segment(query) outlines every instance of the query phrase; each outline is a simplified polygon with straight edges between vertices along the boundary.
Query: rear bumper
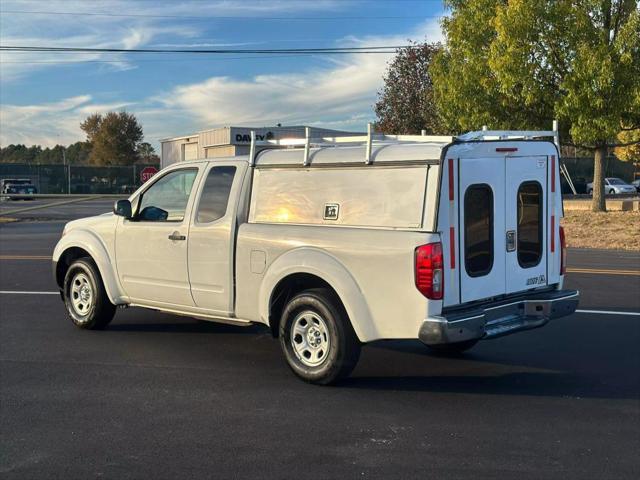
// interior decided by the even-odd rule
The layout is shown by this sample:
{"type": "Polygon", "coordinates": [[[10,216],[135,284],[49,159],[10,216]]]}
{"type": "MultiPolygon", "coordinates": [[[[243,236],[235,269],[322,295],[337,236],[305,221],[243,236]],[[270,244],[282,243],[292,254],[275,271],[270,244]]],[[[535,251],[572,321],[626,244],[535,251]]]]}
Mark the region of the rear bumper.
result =
{"type": "Polygon", "coordinates": [[[476,339],[489,339],[525,330],[541,327],[551,320],[569,315],[575,312],[579,299],[579,292],[574,290],[555,290],[548,292],[533,294],[515,299],[480,306],[427,318],[421,325],[418,336],[421,341],[428,345],[439,345],[459,342],[476,339]]]}

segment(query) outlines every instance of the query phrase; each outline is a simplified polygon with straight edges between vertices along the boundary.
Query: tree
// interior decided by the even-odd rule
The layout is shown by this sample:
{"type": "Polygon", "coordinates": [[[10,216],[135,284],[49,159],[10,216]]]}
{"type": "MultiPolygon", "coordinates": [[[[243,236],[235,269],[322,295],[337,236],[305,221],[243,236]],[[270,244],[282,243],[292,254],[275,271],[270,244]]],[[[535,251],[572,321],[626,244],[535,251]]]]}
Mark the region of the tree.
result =
{"type": "Polygon", "coordinates": [[[81,129],[86,133],[88,142],[93,142],[100,129],[103,120],[102,115],[96,113],[88,116],[80,125],[81,129]]]}
{"type": "Polygon", "coordinates": [[[435,100],[446,126],[456,130],[478,129],[484,123],[496,128],[548,128],[554,118],[558,118],[563,127],[562,138],[570,137],[569,143],[595,152],[593,211],[606,211],[603,188],[604,164],[608,149],[627,143],[636,144],[639,140],[621,143],[615,139],[621,131],[640,130],[640,12],[635,0],[584,1],[552,0],[446,0],[452,15],[442,22],[447,40],[446,47],[434,60],[431,72],[434,83],[435,100]]]}
{"type": "MultiPolygon", "coordinates": [[[[623,147],[619,146],[615,148],[614,154],[621,160],[636,163],[640,163],[640,142],[623,147]]],[[[637,130],[620,132],[618,136],[619,143],[624,144],[634,141],[640,140],[640,129],[637,130]]]]}
{"type": "Polygon", "coordinates": [[[423,129],[432,134],[441,132],[442,128],[437,114],[433,97],[432,81],[429,72],[429,67],[434,56],[441,48],[441,44],[433,44],[425,43],[412,45],[398,50],[395,57],[388,67],[384,80],[384,86],[382,92],[378,92],[378,100],[375,106],[375,110],[377,118],[376,127],[380,131],[399,134],[419,134],[423,129]]]}
{"type": "Polygon", "coordinates": [[[123,112],[110,112],[103,116],[99,114],[93,114],[80,124],[87,135],[87,140],[92,146],[89,162],[95,165],[132,165],[138,157],[137,148],[143,137],[142,128],[133,114],[123,112]]]}
{"type": "Polygon", "coordinates": [[[91,143],[87,142],[76,142],[76,143],[69,145],[66,150],[66,162],[71,165],[81,165],[89,163],[89,157],[91,153],[91,143]]]}
{"type": "Polygon", "coordinates": [[[153,147],[150,143],[146,142],[141,142],[137,148],[138,158],[141,163],[159,163],[160,160],[153,147]]]}

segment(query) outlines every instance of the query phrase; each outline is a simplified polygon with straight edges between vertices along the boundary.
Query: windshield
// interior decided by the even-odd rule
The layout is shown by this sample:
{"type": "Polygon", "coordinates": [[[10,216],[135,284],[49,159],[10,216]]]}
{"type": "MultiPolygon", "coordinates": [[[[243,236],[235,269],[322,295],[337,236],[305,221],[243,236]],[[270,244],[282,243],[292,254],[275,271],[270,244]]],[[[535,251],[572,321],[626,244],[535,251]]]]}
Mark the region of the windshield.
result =
{"type": "Polygon", "coordinates": [[[609,178],[607,179],[610,185],[626,185],[626,182],[618,178],[609,178]]]}

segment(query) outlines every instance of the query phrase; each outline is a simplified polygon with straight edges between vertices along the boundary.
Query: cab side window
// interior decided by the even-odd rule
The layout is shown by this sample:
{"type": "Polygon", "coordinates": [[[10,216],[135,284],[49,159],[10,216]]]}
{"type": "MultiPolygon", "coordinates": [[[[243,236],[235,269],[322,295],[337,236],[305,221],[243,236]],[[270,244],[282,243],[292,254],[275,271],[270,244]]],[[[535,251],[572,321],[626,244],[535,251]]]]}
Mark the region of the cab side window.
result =
{"type": "Polygon", "coordinates": [[[183,220],[186,208],[196,175],[198,170],[193,168],[172,171],[163,176],[148,189],[143,193],[139,201],[138,212],[135,219],[139,221],[168,222],[179,222],[183,220]]]}
{"type": "Polygon", "coordinates": [[[227,166],[212,167],[207,176],[202,192],[197,210],[196,219],[197,223],[209,223],[219,219],[225,216],[227,209],[230,192],[237,167],[227,166]]]}

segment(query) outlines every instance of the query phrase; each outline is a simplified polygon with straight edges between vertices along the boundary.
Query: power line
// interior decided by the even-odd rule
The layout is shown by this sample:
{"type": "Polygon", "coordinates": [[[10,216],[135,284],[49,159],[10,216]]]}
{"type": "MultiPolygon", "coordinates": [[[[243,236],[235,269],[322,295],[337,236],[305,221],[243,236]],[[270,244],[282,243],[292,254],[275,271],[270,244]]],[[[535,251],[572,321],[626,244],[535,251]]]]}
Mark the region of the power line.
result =
{"type": "MultiPolygon", "coordinates": [[[[131,61],[130,60],[122,60],[92,60],[48,61],[2,61],[1,64],[54,64],[58,65],[71,64],[86,64],[90,63],[107,64],[114,64],[125,63],[131,61]]],[[[276,58],[309,57],[309,54],[296,54],[286,55],[269,55],[253,56],[231,57],[219,57],[214,61],[229,60],[265,59],[276,58]]],[[[135,63],[158,63],[175,62],[212,61],[210,60],[201,58],[199,59],[189,59],[185,58],[179,59],[171,59],[163,58],[165,59],[143,60],[135,60],[135,63]]]]}
{"type": "MultiPolygon", "coordinates": [[[[7,10],[3,10],[2,13],[21,14],[51,15],[72,16],[83,16],[137,18],[155,18],[178,19],[205,20],[215,19],[226,20],[260,20],[283,21],[337,21],[342,20],[346,21],[353,20],[394,20],[411,19],[415,20],[416,15],[408,16],[391,16],[387,15],[373,16],[357,16],[353,15],[347,16],[266,16],[228,15],[224,16],[212,15],[200,15],[196,16],[192,15],[146,14],[129,14],[97,12],[39,11],[7,10]]],[[[420,18],[442,18],[438,15],[424,16],[420,14],[420,18]]]]}
{"type": "Polygon", "coordinates": [[[38,52],[61,53],[91,53],[144,54],[148,53],[161,54],[272,54],[278,55],[283,54],[353,54],[394,53],[398,49],[410,47],[411,46],[382,46],[348,47],[302,48],[278,49],[132,49],[110,48],[66,47],[24,46],[14,46],[0,45],[0,51],[7,52],[38,52]]]}

